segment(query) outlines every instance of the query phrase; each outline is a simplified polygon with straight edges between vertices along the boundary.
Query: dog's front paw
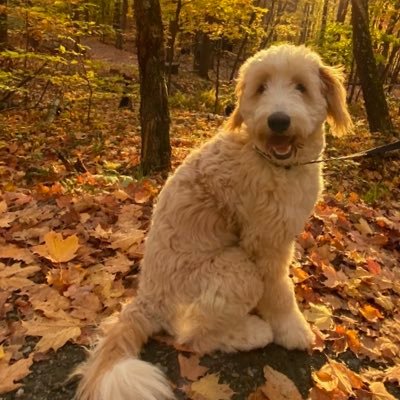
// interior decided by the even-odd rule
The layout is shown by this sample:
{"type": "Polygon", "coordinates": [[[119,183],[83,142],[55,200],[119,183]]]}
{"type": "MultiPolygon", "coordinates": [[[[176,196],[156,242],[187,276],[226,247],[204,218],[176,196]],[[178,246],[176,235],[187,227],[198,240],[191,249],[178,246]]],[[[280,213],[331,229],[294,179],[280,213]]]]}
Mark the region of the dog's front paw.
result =
{"type": "Polygon", "coordinates": [[[289,350],[297,349],[302,350],[310,349],[315,340],[315,335],[301,313],[292,313],[290,316],[280,321],[276,324],[274,324],[274,342],[284,347],[289,350]]]}

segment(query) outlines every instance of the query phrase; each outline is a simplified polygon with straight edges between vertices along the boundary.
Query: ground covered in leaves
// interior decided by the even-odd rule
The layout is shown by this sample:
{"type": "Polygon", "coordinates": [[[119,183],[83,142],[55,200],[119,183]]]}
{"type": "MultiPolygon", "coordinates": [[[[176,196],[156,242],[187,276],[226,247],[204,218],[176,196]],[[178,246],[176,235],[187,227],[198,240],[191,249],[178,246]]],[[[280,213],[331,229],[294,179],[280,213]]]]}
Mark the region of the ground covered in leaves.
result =
{"type": "MultiPolygon", "coordinates": [[[[135,295],[138,270],[153,203],[165,179],[162,175],[142,178],[136,167],[139,161],[138,104],[134,95],[132,110],[118,110],[118,95],[114,93],[110,98],[95,97],[90,123],[86,123],[85,102],[76,101],[48,125],[40,111],[12,110],[3,114],[0,125],[0,399],[65,400],[72,398],[76,382],[64,382],[69,373],[84,357],[82,346],[93,342],[96,325],[120,309],[122,303],[135,295]]],[[[326,167],[327,190],[299,238],[292,273],[298,300],[318,339],[312,353],[289,352],[273,344],[262,350],[230,355],[215,354],[201,358],[175,347],[170,338],[157,337],[144,350],[143,358],[159,365],[174,384],[177,398],[204,400],[244,399],[257,400],[303,399],[323,400],[336,399],[386,400],[400,398],[400,200],[399,156],[393,156],[371,160],[328,163],[326,167]]],[[[180,164],[189,151],[213,135],[224,118],[204,112],[201,103],[197,111],[188,111],[176,94],[173,100],[171,139],[173,150],[173,168],[180,164]]],[[[389,137],[370,136],[362,119],[357,119],[355,136],[340,139],[328,138],[328,155],[348,154],[393,139],[389,137]]],[[[195,80],[190,76],[178,84],[191,94],[195,80]]]]}

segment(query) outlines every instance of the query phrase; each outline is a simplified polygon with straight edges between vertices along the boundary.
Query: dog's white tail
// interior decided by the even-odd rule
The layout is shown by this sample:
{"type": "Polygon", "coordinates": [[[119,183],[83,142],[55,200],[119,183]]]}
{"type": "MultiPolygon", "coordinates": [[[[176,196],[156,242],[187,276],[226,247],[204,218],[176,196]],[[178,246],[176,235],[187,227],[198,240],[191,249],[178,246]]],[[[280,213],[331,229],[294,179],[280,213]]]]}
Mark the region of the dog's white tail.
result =
{"type": "Polygon", "coordinates": [[[161,371],[154,366],[137,358],[141,348],[148,338],[155,330],[155,326],[141,311],[135,304],[130,304],[125,308],[116,322],[109,327],[108,332],[99,342],[86,363],[77,370],[76,374],[82,376],[76,395],[77,400],[165,400],[174,398],[171,388],[161,371]]]}

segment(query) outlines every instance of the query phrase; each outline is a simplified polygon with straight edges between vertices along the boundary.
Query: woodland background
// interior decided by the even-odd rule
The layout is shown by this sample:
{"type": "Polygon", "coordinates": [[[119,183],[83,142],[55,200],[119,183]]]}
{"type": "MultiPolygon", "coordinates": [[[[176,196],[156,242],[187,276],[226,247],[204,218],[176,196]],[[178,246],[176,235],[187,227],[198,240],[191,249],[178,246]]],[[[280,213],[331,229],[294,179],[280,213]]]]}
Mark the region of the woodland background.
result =
{"type": "MultiPolygon", "coordinates": [[[[285,41],[314,47],[328,64],[344,66],[348,99],[355,126],[354,135],[336,139],[328,133],[327,157],[343,155],[395,140],[399,135],[400,115],[400,0],[163,0],[129,1],[125,0],[0,0],[0,399],[70,399],[76,383],[64,383],[69,371],[84,356],[78,345],[89,345],[95,337],[95,327],[135,294],[144,241],[154,201],[169,172],[174,170],[190,151],[214,135],[234,106],[234,80],[240,64],[257,50],[285,41]]],[[[298,301],[318,337],[313,353],[286,352],[274,345],[258,352],[202,359],[175,347],[169,338],[161,337],[150,345],[145,356],[160,363],[175,386],[178,398],[205,399],[346,399],[379,400],[400,398],[400,181],[398,152],[383,157],[325,164],[326,192],[298,240],[292,271],[298,301]]]]}

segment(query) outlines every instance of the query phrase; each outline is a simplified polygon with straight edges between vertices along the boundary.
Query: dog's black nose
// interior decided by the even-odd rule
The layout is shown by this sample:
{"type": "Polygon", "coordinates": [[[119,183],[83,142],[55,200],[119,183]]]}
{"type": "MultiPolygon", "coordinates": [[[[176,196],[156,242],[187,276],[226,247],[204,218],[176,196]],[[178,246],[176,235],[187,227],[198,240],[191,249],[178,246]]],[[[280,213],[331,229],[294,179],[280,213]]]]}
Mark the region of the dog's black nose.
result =
{"type": "Polygon", "coordinates": [[[291,122],[290,118],[286,113],[282,112],[273,112],[268,118],[268,125],[273,132],[278,133],[282,133],[286,131],[289,127],[291,122]]]}

